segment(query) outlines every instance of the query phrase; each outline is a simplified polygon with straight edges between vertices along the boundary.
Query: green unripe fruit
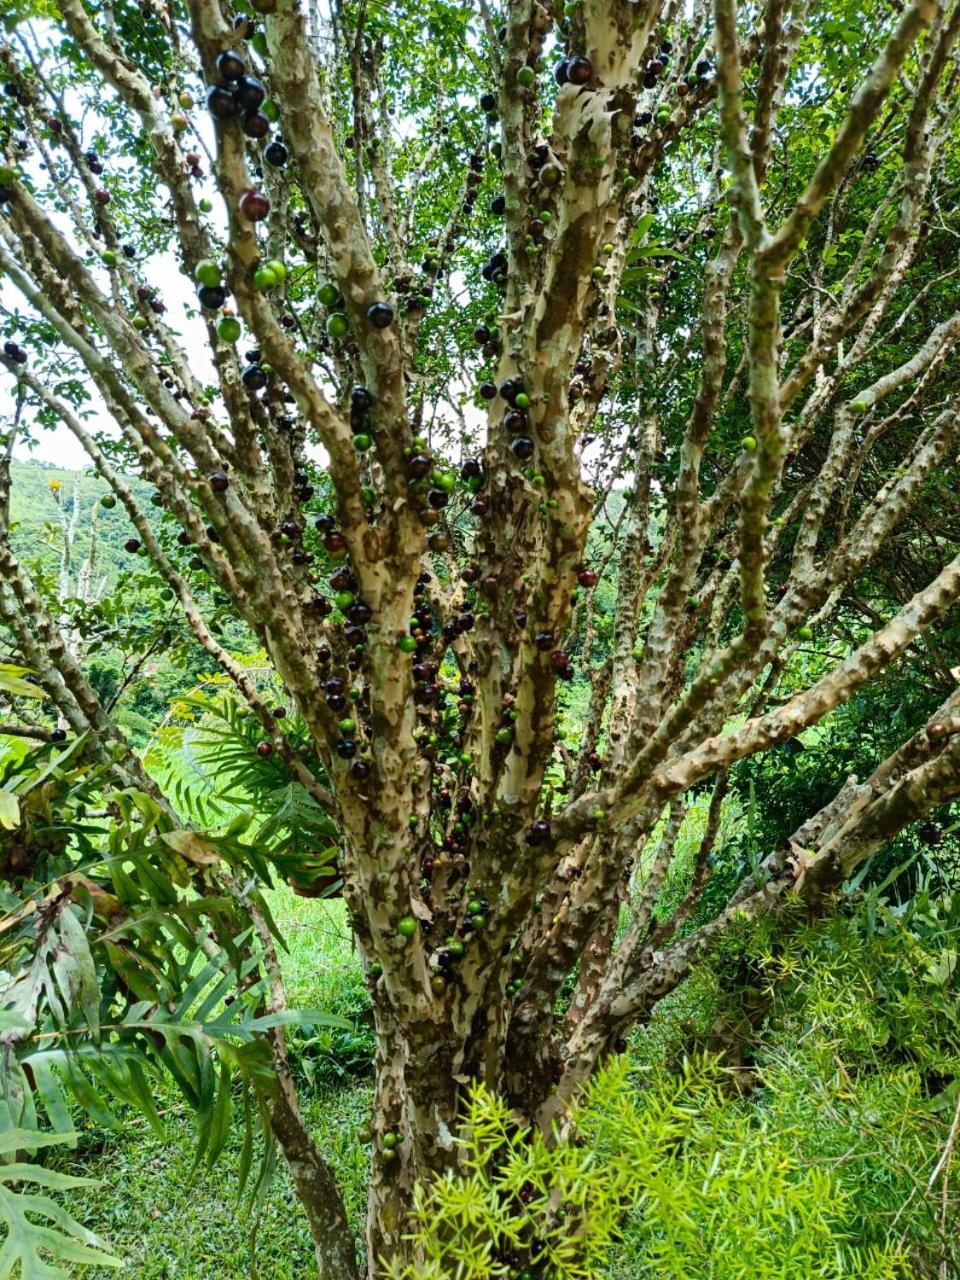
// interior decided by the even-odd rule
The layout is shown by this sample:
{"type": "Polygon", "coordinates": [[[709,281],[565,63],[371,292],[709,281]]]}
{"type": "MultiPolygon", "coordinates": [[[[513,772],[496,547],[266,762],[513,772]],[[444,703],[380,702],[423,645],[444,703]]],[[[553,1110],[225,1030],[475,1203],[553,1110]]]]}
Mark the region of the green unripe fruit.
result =
{"type": "Polygon", "coordinates": [[[518,409],[524,410],[528,408],[531,402],[530,397],[526,392],[521,392],[516,395],[514,403],[518,409]]]}
{"type": "Polygon", "coordinates": [[[397,933],[404,938],[410,938],[414,936],[418,928],[416,919],[412,916],[405,916],[400,919],[397,924],[397,933]]]}
{"type": "Polygon", "coordinates": [[[18,178],[18,173],[16,169],[8,165],[4,164],[0,166],[0,185],[7,186],[11,185],[18,178]]]}
{"type": "Polygon", "coordinates": [[[205,287],[216,287],[220,285],[222,280],[222,272],[218,263],[210,259],[205,259],[198,262],[195,272],[197,282],[205,287]]]}
{"type": "Polygon", "coordinates": [[[536,78],[533,68],[524,65],[517,73],[517,84],[523,88],[529,88],[534,85],[536,78]]]}
{"type": "Polygon", "coordinates": [[[552,223],[553,215],[550,210],[541,210],[538,215],[539,219],[546,224],[552,223]]]}
{"type": "Polygon", "coordinates": [[[187,91],[181,91],[178,96],[178,102],[181,107],[188,110],[194,106],[194,99],[187,91]]]}
{"type": "Polygon", "coordinates": [[[384,1148],[388,1150],[395,1150],[399,1144],[400,1139],[398,1134],[394,1132],[385,1132],[381,1140],[384,1148]]]}
{"type": "Polygon", "coordinates": [[[757,439],[752,435],[747,435],[742,438],[741,443],[741,447],[748,452],[752,452],[756,450],[757,446],[757,439]]]}
{"type": "Polygon", "coordinates": [[[322,284],[318,292],[318,298],[322,305],[329,306],[333,306],[337,301],[340,295],[337,286],[329,282],[322,284]]]}
{"type": "Polygon", "coordinates": [[[270,267],[263,266],[256,269],[253,275],[253,282],[256,289],[264,291],[273,287],[278,283],[278,278],[270,267]]]}
{"type": "Polygon", "coordinates": [[[485,915],[478,913],[470,916],[470,921],[475,931],[482,931],[486,926],[487,921],[485,915]]]}
{"type": "Polygon", "coordinates": [[[482,914],[484,909],[483,904],[479,899],[472,899],[467,906],[467,914],[471,916],[482,914]]]}
{"type": "Polygon", "coordinates": [[[115,251],[108,249],[102,252],[100,256],[103,263],[105,265],[112,268],[116,263],[117,259],[115,251]]]}
{"type": "Polygon", "coordinates": [[[286,279],[287,273],[287,269],[284,263],[277,259],[273,259],[266,264],[269,270],[271,270],[275,276],[278,283],[282,282],[286,279]]]}
{"type": "Polygon", "coordinates": [[[144,316],[136,316],[132,322],[134,328],[139,332],[144,332],[148,327],[148,322],[144,316]]]}
{"type": "Polygon", "coordinates": [[[329,337],[336,339],[342,339],[348,334],[350,326],[347,316],[341,312],[334,312],[328,318],[326,324],[326,330],[329,337]]]}
{"type": "Polygon", "coordinates": [[[171,114],[171,125],[175,132],[183,132],[188,128],[189,122],[186,116],[182,112],[178,111],[171,114]]]}
{"type": "Polygon", "coordinates": [[[334,597],[334,602],[337,608],[342,611],[349,607],[349,605],[353,603],[355,599],[354,593],[344,590],[336,593],[334,597]]]}
{"type": "Polygon", "coordinates": [[[592,277],[597,280],[602,280],[605,276],[605,272],[603,266],[598,265],[593,267],[591,273],[592,277]]]}
{"type": "Polygon", "coordinates": [[[401,636],[397,642],[397,646],[403,653],[413,653],[417,647],[416,640],[411,636],[401,636]]]}
{"type": "Polygon", "coordinates": [[[223,317],[219,322],[217,326],[217,334],[222,341],[229,343],[234,343],[240,338],[242,331],[242,327],[240,321],[234,317],[223,317]]]}
{"type": "Polygon", "coordinates": [[[372,505],[376,499],[376,493],[372,486],[362,486],[361,493],[362,500],[366,506],[372,505]]]}
{"type": "Polygon", "coordinates": [[[372,447],[373,441],[371,435],[364,433],[358,433],[353,436],[353,445],[358,452],[366,452],[372,447]]]}
{"type": "Polygon", "coordinates": [[[614,250],[614,245],[608,242],[602,246],[602,250],[603,254],[608,256],[613,254],[614,250]]]}
{"type": "Polygon", "coordinates": [[[805,625],[798,628],[796,633],[799,640],[800,639],[806,641],[812,640],[814,635],[813,630],[810,626],[805,625]]]}
{"type": "Polygon", "coordinates": [[[433,484],[440,490],[447,493],[452,493],[456,486],[456,478],[453,473],[434,470],[431,477],[433,484]]]}
{"type": "Polygon", "coordinates": [[[112,509],[116,507],[116,499],[114,495],[110,494],[106,494],[101,497],[100,502],[101,507],[108,510],[112,509]]]}
{"type": "Polygon", "coordinates": [[[511,742],[513,736],[512,731],[508,728],[505,727],[498,730],[495,736],[498,743],[503,744],[507,744],[511,742]]]}
{"type": "Polygon", "coordinates": [[[351,718],[345,718],[340,721],[338,726],[340,733],[346,736],[353,736],[357,730],[357,722],[351,718]]]}
{"type": "Polygon", "coordinates": [[[207,213],[211,212],[213,208],[213,202],[207,197],[203,197],[199,202],[199,207],[202,212],[207,213]]]}
{"type": "Polygon", "coordinates": [[[448,949],[453,957],[458,959],[463,957],[465,953],[465,945],[461,939],[455,938],[448,943],[448,949]]]}
{"type": "Polygon", "coordinates": [[[417,436],[412,439],[412,444],[416,452],[421,452],[429,448],[426,437],[421,436],[417,436]]]}
{"type": "Polygon", "coordinates": [[[850,407],[853,412],[858,413],[866,412],[870,406],[868,401],[858,398],[851,403],[850,407]]]}

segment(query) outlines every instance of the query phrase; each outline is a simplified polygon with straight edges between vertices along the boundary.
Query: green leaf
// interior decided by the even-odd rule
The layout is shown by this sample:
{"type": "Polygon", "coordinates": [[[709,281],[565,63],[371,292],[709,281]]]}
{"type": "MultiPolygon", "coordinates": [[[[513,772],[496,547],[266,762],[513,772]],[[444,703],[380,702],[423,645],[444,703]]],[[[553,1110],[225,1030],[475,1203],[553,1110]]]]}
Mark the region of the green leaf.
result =
{"type": "Polygon", "coordinates": [[[0,827],[9,830],[15,830],[20,824],[19,798],[6,789],[0,789],[0,827]]]}
{"type": "Polygon", "coordinates": [[[0,1183],[0,1223],[6,1227],[6,1237],[0,1250],[0,1277],[19,1275],[21,1280],[58,1280],[71,1274],[55,1263],[66,1262],[82,1265],[122,1267],[121,1260],[103,1251],[96,1236],[76,1221],[49,1197],[18,1194],[0,1183]],[[59,1230],[33,1221],[31,1215],[55,1222],[59,1230]],[[45,1261],[48,1253],[56,1262],[45,1261]]]}
{"type": "Polygon", "coordinates": [[[46,696],[45,691],[36,685],[26,681],[21,677],[32,673],[30,668],[22,667],[9,664],[0,664],[0,692],[14,697],[29,697],[41,699],[46,696]]]}
{"type": "Polygon", "coordinates": [[[62,1144],[69,1140],[76,1140],[79,1136],[76,1132],[64,1133],[42,1133],[32,1130],[15,1128],[0,1131],[0,1155],[13,1154],[23,1149],[32,1151],[62,1144]]]}
{"type": "MultiPolygon", "coordinates": [[[[85,930],[69,908],[62,912],[59,922],[61,940],[73,963],[71,978],[76,984],[75,995],[85,1019],[95,1039],[99,1039],[100,1021],[99,1015],[100,992],[94,963],[85,930]]],[[[59,956],[54,966],[56,972],[62,960],[59,956]]]]}

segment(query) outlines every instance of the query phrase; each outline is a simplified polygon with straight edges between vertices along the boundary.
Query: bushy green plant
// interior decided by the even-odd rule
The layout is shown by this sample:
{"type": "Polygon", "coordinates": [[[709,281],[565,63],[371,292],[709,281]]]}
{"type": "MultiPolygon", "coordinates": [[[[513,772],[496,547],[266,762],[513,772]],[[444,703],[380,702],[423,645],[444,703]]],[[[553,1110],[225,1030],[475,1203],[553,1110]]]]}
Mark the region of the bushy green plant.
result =
{"type": "Polygon", "coordinates": [[[608,1064],[571,1112],[563,1138],[552,1143],[516,1125],[507,1108],[483,1087],[471,1094],[461,1174],[450,1173],[419,1195],[421,1262],[389,1272],[397,1280],[485,1280],[489,1277],[560,1277],[583,1280],[604,1276],[674,1280],[810,1277],[891,1280],[905,1274],[903,1252],[893,1244],[856,1246],[854,1202],[829,1168],[806,1165],[796,1156],[789,1133],[779,1133],[732,1103],[724,1088],[724,1070],[713,1060],[688,1061],[680,1073],[653,1071],[636,1080],[626,1059],[608,1064]]]}

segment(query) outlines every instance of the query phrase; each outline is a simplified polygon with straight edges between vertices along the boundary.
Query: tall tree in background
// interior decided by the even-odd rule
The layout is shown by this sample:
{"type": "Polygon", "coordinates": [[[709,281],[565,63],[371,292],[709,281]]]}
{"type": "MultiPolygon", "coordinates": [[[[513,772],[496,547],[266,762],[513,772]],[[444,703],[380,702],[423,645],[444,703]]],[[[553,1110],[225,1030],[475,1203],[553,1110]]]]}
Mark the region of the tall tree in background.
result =
{"type": "MultiPolygon", "coordinates": [[[[219,0],[59,0],[59,13],[13,15],[1,54],[5,79],[0,245],[8,379],[34,423],[72,431],[131,518],[130,553],[147,557],[263,729],[257,753],[277,759],[337,825],[345,898],[369,983],[378,1040],[368,1236],[370,1274],[403,1251],[414,1184],[457,1164],[457,1120],[465,1086],[482,1079],[545,1130],[600,1061],[684,979],[706,947],[738,920],[802,899],[820,909],[853,870],[903,828],[960,793],[960,701],[949,673],[950,612],[960,597],[956,485],[958,151],[958,4],[818,4],[591,0],[367,5],[255,0],[248,15],[219,0]],[[723,799],[737,762],[794,740],[904,657],[921,664],[943,705],[718,898],[710,876],[723,799]],[[298,741],[204,619],[209,593],[226,597],[268,655],[304,735],[298,741]],[[710,821],[675,912],[658,905],[687,801],[711,786],[710,821]],[[574,748],[557,731],[565,697],[579,692],[585,722],[574,748]],[[135,471],[155,487],[161,512],[141,511],[125,476],[135,471]]],[[[155,789],[103,709],[1,531],[0,622],[88,754],[133,788],[155,789]]],[[[278,1027],[268,1114],[310,1219],[321,1277],[355,1276],[357,1265],[336,1181],[300,1121],[278,1027]]],[[[212,855],[191,869],[204,892],[230,878],[212,855]]]]}

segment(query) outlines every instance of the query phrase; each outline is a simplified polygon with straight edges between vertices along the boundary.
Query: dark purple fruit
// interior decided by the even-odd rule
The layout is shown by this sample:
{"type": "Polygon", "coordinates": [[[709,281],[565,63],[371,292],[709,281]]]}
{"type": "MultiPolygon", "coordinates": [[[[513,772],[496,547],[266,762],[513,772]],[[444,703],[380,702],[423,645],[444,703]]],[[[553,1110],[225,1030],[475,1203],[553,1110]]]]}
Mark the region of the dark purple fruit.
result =
{"type": "Polygon", "coordinates": [[[282,143],[278,141],[271,141],[264,150],[263,155],[265,161],[274,168],[283,168],[288,162],[289,154],[286,146],[282,143]]]}
{"type": "Polygon", "coordinates": [[[417,480],[426,477],[431,471],[433,467],[433,460],[429,455],[423,454],[416,454],[408,460],[407,465],[409,475],[417,480]]]}
{"type": "Polygon", "coordinates": [[[529,437],[520,435],[516,437],[512,443],[512,449],[516,457],[522,461],[527,461],[533,457],[535,450],[535,445],[533,439],[529,437]]]}
{"type": "Polygon", "coordinates": [[[577,57],[570,60],[567,70],[567,76],[570,83],[580,86],[586,84],[593,76],[593,67],[591,61],[584,57],[577,57]]]}
{"type": "Polygon", "coordinates": [[[267,197],[262,193],[253,189],[248,189],[242,194],[238,203],[238,207],[241,214],[250,221],[255,222],[264,219],[270,211],[270,203],[267,197]]]}
{"type": "Polygon", "coordinates": [[[545,820],[536,820],[527,831],[526,839],[527,845],[536,846],[542,845],[550,839],[551,833],[550,823],[545,820]]]}
{"type": "Polygon", "coordinates": [[[244,116],[242,122],[242,128],[245,135],[255,140],[264,139],[270,132],[270,120],[259,111],[249,111],[244,116]]]}
{"type": "Polygon", "coordinates": [[[239,113],[239,107],[235,97],[229,88],[224,85],[214,85],[207,92],[207,106],[210,113],[215,119],[226,120],[234,118],[239,113]]]}
{"type": "Polygon", "coordinates": [[[383,329],[391,325],[394,315],[393,308],[386,302],[379,301],[371,305],[367,310],[366,314],[368,322],[375,328],[383,329]]]}
{"type": "Polygon", "coordinates": [[[219,55],[216,61],[217,72],[227,81],[237,81],[243,76],[246,68],[243,59],[233,51],[225,51],[219,55]]]}
{"type": "Polygon", "coordinates": [[[488,92],[480,96],[479,104],[482,110],[488,114],[494,112],[497,106],[497,98],[494,93],[488,92]]]}
{"type": "Polygon", "coordinates": [[[267,384],[267,376],[259,365],[251,364],[246,367],[241,375],[243,383],[249,390],[256,391],[261,389],[267,384]]]}
{"type": "Polygon", "coordinates": [[[263,102],[266,96],[266,91],[262,82],[254,76],[242,76],[237,83],[235,91],[239,105],[246,111],[256,111],[263,102]]]}
{"type": "Polygon", "coordinates": [[[128,553],[133,554],[139,551],[141,544],[139,540],[135,538],[130,538],[124,542],[124,548],[128,553]]]}
{"type": "Polygon", "coordinates": [[[217,286],[202,286],[198,288],[198,300],[203,307],[209,310],[218,310],[225,305],[227,294],[223,286],[217,286]]]}
{"type": "Polygon", "coordinates": [[[225,492],[229,486],[229,478],[223,471],[215,471],[209,475],[208,482],[213,490],[220,493],[225,492]]]}

